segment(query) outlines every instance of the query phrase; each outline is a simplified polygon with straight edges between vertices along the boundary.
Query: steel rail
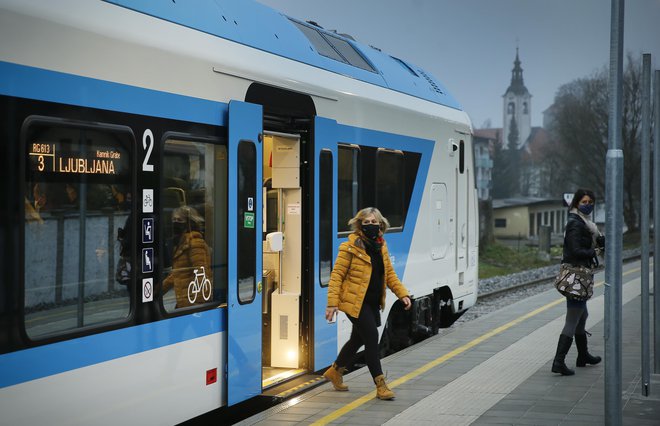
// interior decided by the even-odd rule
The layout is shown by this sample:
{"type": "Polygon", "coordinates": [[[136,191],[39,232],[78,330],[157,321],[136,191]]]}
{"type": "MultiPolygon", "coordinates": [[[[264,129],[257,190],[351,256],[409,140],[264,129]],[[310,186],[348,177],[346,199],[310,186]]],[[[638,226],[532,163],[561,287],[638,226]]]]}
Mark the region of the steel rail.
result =
{"type": "MultiPolygon", "coordinates": [[[[510,292],[520,289],[537,285],[542,283],[554,281],[556,274],[543,277],[509,286],[486,292],[482,292],[478,293],[478,299],[484,299],[491,298],[499,294],[510,292]]],[[[641,259],[641,254],[640,254],[627,257],[623,259],[623,263],[624,263],[641,259]]],[[[605,269],[602,265],[601,267],[597,268],[597,271],[601,271],[605,269]]]]}

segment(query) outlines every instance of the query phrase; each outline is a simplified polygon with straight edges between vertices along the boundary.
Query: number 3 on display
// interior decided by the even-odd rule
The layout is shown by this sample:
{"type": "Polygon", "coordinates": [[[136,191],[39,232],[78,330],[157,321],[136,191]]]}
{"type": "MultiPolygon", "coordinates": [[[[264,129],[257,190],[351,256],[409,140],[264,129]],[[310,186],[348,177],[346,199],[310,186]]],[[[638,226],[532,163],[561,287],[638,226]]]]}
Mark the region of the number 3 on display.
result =
{"type": "Polygon", "coordinates": [[[142,166],[142,170],[148,172],[154,172],[154,165],[149,163],[149,162],[153,147],[154,140],[152,131],[150,129],[146,129],[143,135],[142,143],[143,147],[146,151],[142,166]]]}

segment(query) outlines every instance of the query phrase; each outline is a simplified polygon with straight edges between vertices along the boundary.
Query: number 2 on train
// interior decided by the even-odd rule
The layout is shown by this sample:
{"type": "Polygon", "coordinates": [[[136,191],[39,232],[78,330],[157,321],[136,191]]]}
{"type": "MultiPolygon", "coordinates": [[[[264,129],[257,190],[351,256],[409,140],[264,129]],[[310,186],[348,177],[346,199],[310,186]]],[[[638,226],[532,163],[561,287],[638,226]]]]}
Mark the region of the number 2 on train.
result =
{"type": "Polygon", "coordinates": [[[153,148],[153,144],[154,140],[152,131],[150,129],[146,129],[143,135],[142,142],[143,147],[146,151],[142,166],[142,171],[153,172],[154,170],[154,165],[149,163],[150,158],[153,148]]]}

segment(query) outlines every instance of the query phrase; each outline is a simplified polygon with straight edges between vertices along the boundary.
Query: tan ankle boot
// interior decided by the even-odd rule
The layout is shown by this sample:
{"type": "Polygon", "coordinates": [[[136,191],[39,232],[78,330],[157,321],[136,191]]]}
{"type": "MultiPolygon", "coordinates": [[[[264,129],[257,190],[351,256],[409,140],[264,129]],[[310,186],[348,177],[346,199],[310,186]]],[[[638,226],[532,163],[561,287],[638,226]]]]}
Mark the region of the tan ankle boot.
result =
{"type": "Polygon", "coordinates": [[[340,391],[348,391],[348,386],[343,383],[343,373],[347,369],[337,366],[334,362],[331,367],[322,375],[332,383],[335,390],[340,391]]]}
{"type": "Polygon", "coordinates": [[[394,399],[395,395],[394,392],[389,389],[386,383],[383,375],[376,376],[374,379],[377,389],[377,398],[383,400],[389,400],[394,399]]]}

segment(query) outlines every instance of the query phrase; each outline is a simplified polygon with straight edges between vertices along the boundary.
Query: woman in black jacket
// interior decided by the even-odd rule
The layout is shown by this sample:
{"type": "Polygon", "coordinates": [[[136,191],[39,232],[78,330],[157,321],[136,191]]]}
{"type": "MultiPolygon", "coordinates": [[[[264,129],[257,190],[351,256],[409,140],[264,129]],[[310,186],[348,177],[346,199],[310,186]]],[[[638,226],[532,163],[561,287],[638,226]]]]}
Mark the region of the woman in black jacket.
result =
{"type": "MultiPolygon", "coordinates": [[[[590,268],[598,265],[597,256],[601,254],[604,247],[604,238],[599,232],[595,223],[590,220],[590,216],[593,210],[595,199],[593,191],[586,189],[578,189],[574,195],[569,210],[568,219],[565,227],[562,263],[590,268]]],[[[575,374],[574,370],[568,368],[565,363],[565,357],[572,344],[574,335],[578,353],[576,365],[583,368],[587,364],[597,364],[601,361],[601,357],[590,355],[587,348],[587,334],[585,326],[588,315],[586,300],[576,300],[567,298],[567,310],[565,324],[560,336],[555,357],[552,366],[552,372],[564,375],[571,375],[575,374]]]]}

